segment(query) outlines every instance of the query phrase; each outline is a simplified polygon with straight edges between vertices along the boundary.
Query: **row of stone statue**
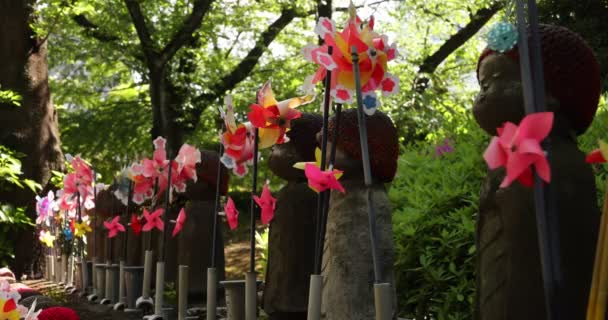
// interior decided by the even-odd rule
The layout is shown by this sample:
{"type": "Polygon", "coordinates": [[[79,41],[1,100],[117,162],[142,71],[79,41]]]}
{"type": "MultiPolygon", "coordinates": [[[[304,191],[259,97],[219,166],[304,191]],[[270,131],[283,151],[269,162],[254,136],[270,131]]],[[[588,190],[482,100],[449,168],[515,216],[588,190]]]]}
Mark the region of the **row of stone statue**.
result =
{"type": "MultiPolygon", "coordinates": [[[[319,145],[322,117],[316,114],[302,113],[302,117],[293,121],[287,134],[289,142],[274,146],[268,161],[271,171],[286,182],[276,195],[277,203],[274,218],[270,226],[267,272],[264,278],[263,307],[271,319],[306,319],[309,284],[315,257],[315,238],[318,194],[309,187],[304,171],[292,167],[296,162],[315,162],[315,150],[319,145]]],[[[332,192],[330,201],[322,271],[325,280],[323,302],[329,308],[323,311],[327,319],[371,319],[374,315],[373,285],[374,281],[367,212],[367,195],[364,183],[356,110],[345,110],[340,114],[339,129],[333,116],[328,125],[330,142],[337,136],[335,168],[345,171],[340,181],[346,190],[345,194],[332,192]]],[[[217,152],[202,150],[202,162],[197,167],[198,182],[189,184],[186,192],[171,209],[169,219],[175,219],[180,208],[185,205],[187,222],[176,240],[167,242],[166,268],[166,282],[176,282],[177,265],[188,265],[190,270],[189,298],[199,302],[206,291],[206,269],[211,263],[212,231],[217,171],[219,158],[217,152]]],[[[372,171],[374,178],[373,195],[377,216],[379,256],[386,282],[393,283],[393,249],[390,205],[384,184],[393,180],[397,169],[398,147],[397,131],[391,119],[385,114],[378,112],[367,120],[372,171]]],[[[110,246],[102,227],[102,221],[115,214],[123,214],[127,210],[113,195],[114,187],[98,194],[96,208],[98,214],[96,248],[92,248],[93,238],[88,239],[88,253],[97,252],[98,261],[110,259],[115,262],[123,259],[124,242],[120,235],[110,246]]],[[[144,250],[150,246],[156,253],[160,232],[143,233],[137,238],[129,228],[126,265],[143,265],[144,250]]],[[[217,235],[216,265],[219,280],[225,279],[222,227],[217,235]]],[[[226,195],[228,187],[228,172],[222,167],[221,195],[226,195]]]]}

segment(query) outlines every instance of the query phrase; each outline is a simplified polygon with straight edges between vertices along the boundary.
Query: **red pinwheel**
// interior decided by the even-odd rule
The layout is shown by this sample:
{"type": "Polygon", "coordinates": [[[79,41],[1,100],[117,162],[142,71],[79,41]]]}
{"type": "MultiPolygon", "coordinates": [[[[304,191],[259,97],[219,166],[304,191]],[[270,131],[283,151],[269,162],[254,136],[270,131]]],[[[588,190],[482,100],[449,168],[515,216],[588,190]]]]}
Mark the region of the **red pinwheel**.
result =
{"type": "Polygon", "coordinates": [[[262,193],[260,197],[256,196],[253,196],[254,200],[258,205],[261,209],[261,218],[262,224],[268,224],[273,218],[276,205],[276,199],[272,195],[269,188],[267,181],[263,188],[262,193]]]}
{"type": "Polygon", "coordinates": [[[137,236],[141,233],[142,229],[142,224],[141,226],[140,219],[134,214],[132,214],[130,227],[135,235],[137,236]]]}
{"type": "Polygon", "coordinates": [[[146,222],[143,227],[142,230],[146,232],[151,230],[155,228],[161,231],[165,230],[164,229],[164,223],[161,217],[164,211],[161,207],[150,214],[145,208],[143,212],[146,222]]]}
{"type": "Polygon", "coordinates": [[[534,113],[527,116],[521,121],[519,127],[511,122],[506,122],[502,127],[497,129],[499,137],[494,137],[490,143],[483,156],[490,169],[495,169],[501,167],[506,167],[506,175],[500,186],[501,188],[508,187],[514,180],[518,180],[523,186],[533,186],[533,179],[531,167],[533,166],[542,180],[550,182],[551,175],[549,164],[546,158],[545,153],[540,144],[550,133],[553,123],[553,113],[549,112],[543,112],[541,113],[534,113]]]}
{"type": "Polygon", "coordinates": [[[111,221],[111,222],[104,221],[104,227],[109,230],[108,231],[108,238],[112,238],[116,236],[119,232],[125,232],[125,229],[123,225],[119,223],[120,219],[120,216],[115,216],[111,221]]]}
{"type": "Polygon", "coordinates": [[[228,199],[224,207],[224,211],[230,228],[232,230],[236,229],[238,225],[238,217],[239,213],[233,201],[229,196],[228,199]]]}
{"type": "Polygon", "coordinates": [[[600,147],[599,148],[594,150],[590,153],[588,154],[586,158],[586,162],[591,164],[596,163],[607,163],[606,156],[604,155],[608,154],[608,146],[604,141],[600,140],[599,143],[600,147]]]}

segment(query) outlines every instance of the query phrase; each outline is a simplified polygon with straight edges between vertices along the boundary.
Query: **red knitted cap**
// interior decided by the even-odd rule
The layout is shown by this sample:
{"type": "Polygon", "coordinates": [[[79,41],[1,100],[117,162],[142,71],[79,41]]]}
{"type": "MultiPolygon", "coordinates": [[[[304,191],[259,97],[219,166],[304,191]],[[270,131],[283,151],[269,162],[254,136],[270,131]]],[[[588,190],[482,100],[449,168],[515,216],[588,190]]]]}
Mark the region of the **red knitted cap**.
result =
{"type": "Polygon", "coordinates": [[[43,309],[38,316],[38,320],[78,320],[80,319],[74,310],[69,308],[63,307],[53,307],[51,308],[43,309]]]}
{"type": "MultiPolygon", "coordinates": [[[[560,110],[566,114],[578,134],[582,134],[590,125],[595,115],[597,109],[601,91],[601,84],[599,64],[588,44],[577,34],[563,27],[540,24],[539,32],[546,90],[560,102],[560,110]]],[[[481,54],[478,61],[477,72],[479,72],[479,67],[484,58],[496,52],[486,48],[481,54]]],[[[505,54],[519,62],[518,48],[516,46],[505,54]]]]}
{"type": "MultiPolygon", "coordinates": [[[[392,121],[384,112],[376,111],[373,116],[366,116],[366,122],[371,166],[372,176],[380,182],[391,182],[396,174],[399,147],[397,130],[392,121]]],[[[357,114],[357,110],[353,109],[349,109],[341,112],[340,125],[338,132],[338,141],[337,146],[352,158],[361,160],[361,152],[357,114]]],[[[329,119],[328,130],[328,141],[332,141],[334,133],[336,132],[336,122],[335,115],[329,119]]]]}

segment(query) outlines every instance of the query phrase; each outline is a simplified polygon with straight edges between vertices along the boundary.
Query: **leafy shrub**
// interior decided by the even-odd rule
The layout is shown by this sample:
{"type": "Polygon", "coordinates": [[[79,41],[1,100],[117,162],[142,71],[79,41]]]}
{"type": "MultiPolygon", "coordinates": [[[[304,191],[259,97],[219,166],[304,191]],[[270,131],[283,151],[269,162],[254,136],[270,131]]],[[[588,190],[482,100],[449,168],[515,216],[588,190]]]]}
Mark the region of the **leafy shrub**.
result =
{"type": "MultiPolygon", "coordinates": [[[[14,244],[11,238],[12,231],[21,230],[28,226],[33,226],[31,219],[25,214],[25,208],[18,207],[5,203],[0,203],[0,265],[5,265],[15,257],[13,252],[14,244]]],[[[36,191],[42,188],[36,182],[22,177],[21,167],[21,163],[18,157],[20,155],[0,144],[0,190],[7,191],[17,188],[29,188],[32,192],[33,197],[36,191]]]]}
{"type": "MultiPolygon", "coordinates": [[[[475,290],[475,247],[474,243],[475,221],[478,210],[480,186],[486,174],[486,166],[481,156],[490,138],[479,129],[473,119],[455,119],[452,127],[445,128],[440,134],[446,134],[451,140],[454,151],[440,156],[436,154],[436,143],[419,143],[408,146],[400,156],[398,173],[389,192],[392,204],[396,255],[395,266],[400,315],[406,318],[423,319],[472,319],[475,290]]],[[[587,132],[578,139],[580,149],[586,153],[596,148],[598,139],[608,140],[607,132],[608,116],[605,100],[601,101],[600,108],[592,125],[587,132]]],[[[595,169],[600,207],[603,200],[608,173],[605,165],[595,165],[595,169]]],[[[443,141],[443,137],[435,135],[436,140],[443,141]]]]}
{"type": "Polygon", "coordinates": [[[486,171],[481,154],[487,139],[471,120],[467,119],[465,125],[449,136],[454,151],[441,155],[436,153],[436,144],[418,143],[407,148],[400,158],[397,176],[392,185],[389,194],[393,207],[393,216],[396,256],[395,267],[400,314],[407,318],[423,319],[430,317],[437,319],[471,319],[475,287],[474,267],[475,263],[474,229],[481,183],[486,171]]]}

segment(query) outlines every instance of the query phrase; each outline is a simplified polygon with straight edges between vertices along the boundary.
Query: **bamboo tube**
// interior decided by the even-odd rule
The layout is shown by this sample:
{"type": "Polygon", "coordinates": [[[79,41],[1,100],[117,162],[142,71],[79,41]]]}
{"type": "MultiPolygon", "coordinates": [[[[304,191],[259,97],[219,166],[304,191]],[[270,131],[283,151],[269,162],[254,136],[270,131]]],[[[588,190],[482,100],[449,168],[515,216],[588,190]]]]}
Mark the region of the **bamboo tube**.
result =
{"type": "Polygon", "coordinates": [[[601,218],[599,235],[597,240],[596,249],[595,259],[594,264],[592,281],[590,289],[590,294],[588,303],[587,314],[586,320],[593,320],[595,315],[598,291],[600,266],[601,266],[602,252],[603,245],[606,231],[605,229],[606,217],[606,211],[607,201],[608,200],[604,199],[603,212],[601,218]]]}
{"type": "Polygon", "coordinates": [[[603,320],[606,312],[606,300],[608,297],[608,251],[608,233],[606,229],[606,214],[608,214],[608,192],[605,196],[600,226],[600,235],[598,239],[596,253],[596,262],[594,265],[594,269],[593,280],[591,288],[591,295],[589,303],[591,304],[592,314],[588,315],[588,319],[599,320],[603,320]],[[598,264],[598,269],[596,274],[595,265],[598,264]]]}

